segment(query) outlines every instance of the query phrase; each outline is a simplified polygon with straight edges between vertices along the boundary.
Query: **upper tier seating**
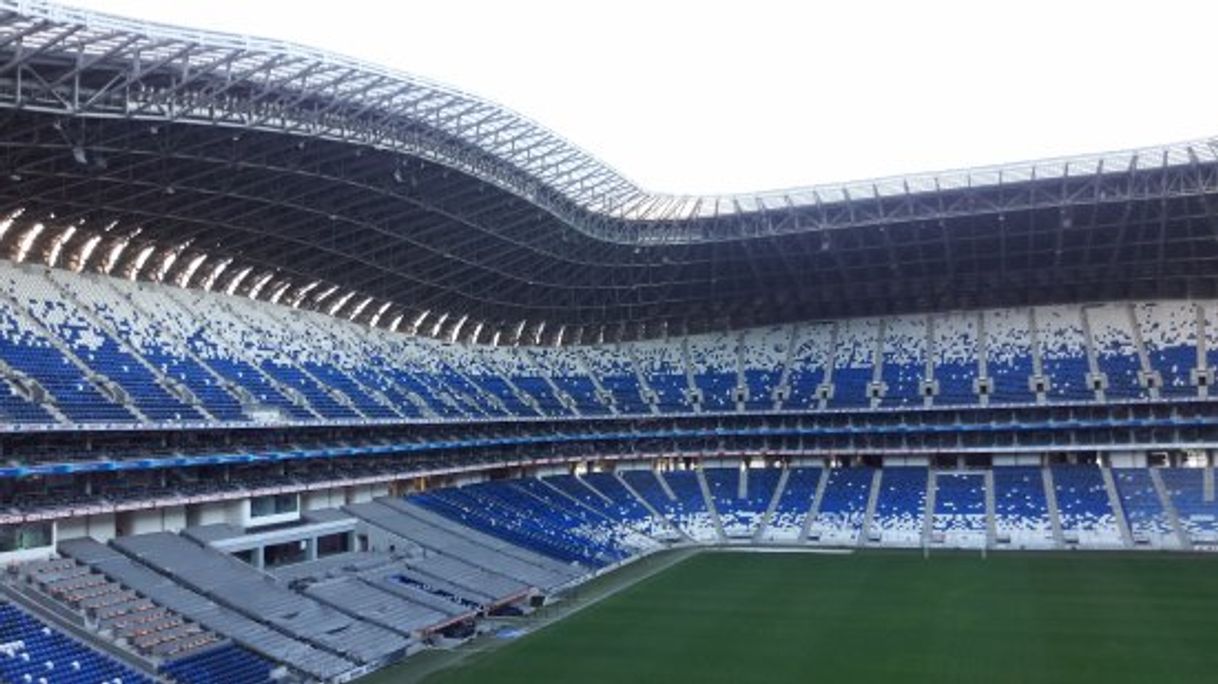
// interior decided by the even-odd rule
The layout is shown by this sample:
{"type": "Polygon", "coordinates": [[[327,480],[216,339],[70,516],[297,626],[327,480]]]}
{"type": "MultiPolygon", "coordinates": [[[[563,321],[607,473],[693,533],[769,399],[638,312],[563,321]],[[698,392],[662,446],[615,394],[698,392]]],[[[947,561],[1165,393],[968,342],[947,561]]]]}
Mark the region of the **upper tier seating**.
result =
{"type": "MultiPolygon", "coordinates": [[[[23,309],[19,309],[0,296],[0,357],[7,366],[35,380],[51,395],[53,404],[71,421],[81,423],[104,422],[129,422],[135,419],[134,415],[118,403],[107,400],[95,385],[87,379],[84,371],[67,357],[46,335],[54,333],[43,333],[23,309]]],[[[50,413],[43,411],[39,414],[14,409],[20,405],[9,399],[6,404],[15,416],[20,416],[30,422],[38,422],[39,417],[46,422],[53,422],[50,413]]],[[[0,284],[12,281],[4,278],[0,284]]]]}
{"type": "Polygon", "coordinates": [[[775,403],[775,394],[782,379],[790,344],[790,332],[786,327],[774,327],[746,330],[741,336],[741,363],[743,371],[743,380],[748,395],[744,406],[749,410],[773,410],[775,403]]]}
{"type": "Polygon", "coordinates": [[[651,414],[651,405],[645,400],[642,388],[630,357],[618,348],[610,346],[579,349],[575,354],[583,356],[590,372],[598,378],[602,387],[609,394],[619,413],[628,414],[651,414]]]}
{"type": "Polygon", "coordinates": [[[892,407],[918,406],[923,404],[922,382],[926,376],[927,321],[925,317],[907,316],[890,319],[885,327],[884,333],[880,380],[884,385],[881,406],[892,407]]]}
{"type": "Polygon", "coordinates": [[[214,419],[229,421],[243,421],[246,417],[238,401],[221,383],[215,375],[204,368],[192,355],[185,339],[173,334],[163,318],[138,308],[142,302],[160,297],[144,291],[155,286],[95,275],[76,276],[52,270],[50,277],[115,330],[126,343],[163,374],[186,387],[214,419]]]}
{"type": "Polygon", "coordinates": [[[871,385],[873,381],[877,346],[880,342],[881,327],[879,319],[850,319],[839,324],[833,363],[832,378],[833,392],[828,407],[837,409],[864,408],[872,405],[871,385]]]}
{"type": "Polygon", "coordinates": [[[65,345],[73,355],[93,371],[117,383],[125,391],[136,408],[150,419],[159,421],[200,420],[202,416],[166,390],[150,370],[113,339],[86,314],[91,307],[82,307],[59,291],[48,277],[33,269],[9,269],[3,282],[7,294],[24,307],[28,315],[65,345]]]}
{"type": "Polygon", "coordinates": [[[1080,312],[1077,307],[1044,307],[1036,310],[1036,320],[1043,372],[1049,379],[1047,394],[1050,398],[1065,401],[1080,401],[1094,398],[1094,392],[1087,381],[1089,372],[1086,349],[1086,341],[1080,312]]]}
{"type": "Polygon", "coordinates": [[[1141,385],[1140,374],[1143,370],[1135,336],[1131,306],[1113,304],[1085,308],[1093,341],[1097,370],[1105,376],[1107,383],[1105,397],[1111,399],[1139,399],[1148,396],[1147,390],[1141,385]]]}
{"type": "Polygon", "coordinates": [[[795,328],[798,334],[792,350],[788,376],[789,396],[783,403],[783,408],[798,409],[817,408],[819,400],[818,390],[825,381],[826,369],[831,361],[833,349],[834,324],[812,324],[795,328]]]}
{"type": "Polygon", "coordinates": [[[1218,301],[1168,301],[1059,306],[845,320],[573,348],[497,348],[441,343],[240,297],[2,262],[0,270],[0,418],[9,423],[104,423],[219,421],[299,422],[434,419],[468,420],[709,412],[900,409],[913,407],[994,405],[1198,397],[1198,339],[1208,339],[1208,369],[1218,365],[1218,301]]]}
{"type": "Polygon", "coordinates": [[[647,386],[654,395],[656,407],[663,413],[688,413],[694,409],[688,399],[690,389],[679,340],[666,341],[650,340],[631,344],[630,348],[638,370],[647,386]]]}
{"type": "Polygon", "coordinates": [[[700,403],[703,410],[718,412],[736,410],[735,392],[737,385],[737,359],[734,336],[720,335],[698,335],[687,338],[689,365],[696,387],[700,394],[700,403]]]}
{"type": "Polygon", "coordinates": [[[972,405],[977,403],[978,397],[975,387],[979,370],[979,334],[980,316],[975,313],[952,313],[935,318],[932,322],[934,329],[934,351],[933,356],[934,380],[938,386],[934,401],[935,405],[972,405]]]}
{"type": "Polygon", "coordinates": [[[1029,383],[1034,371],[1032,358],[1030,313],[1025,309],[993,310],[984,312],[985,337],[986,375],[992,386],[990,401],[995,404],[1030,403],[1036,400],[1029,383]]]}
{"type": "Polygon", "coordinates": [[[535,348],[526,351],[534,363],[535,375],[518,375],[514,378],[517,384],[528,391],[530,387],[542,382],[548,377],[553,386],[568,396],[574,404],[575,411],[584,416],[602,416],[611,414],[611,408],[599,398],[597,386],[587,371],[583,369],[579,356],[551,348],[535,348]]]}
{"type": "Polygon", "coordinates": [[[1197,392],[1192,383],[1191,372],[1197,365],[1197,316],[1196,307],[1193,303],[1184,301],[1138,303],[1134,305],[1135,322],[1141,332],[1151,369],[1161,376],[1161,391],[1164,396],[1196,396],[1197,392]]]}

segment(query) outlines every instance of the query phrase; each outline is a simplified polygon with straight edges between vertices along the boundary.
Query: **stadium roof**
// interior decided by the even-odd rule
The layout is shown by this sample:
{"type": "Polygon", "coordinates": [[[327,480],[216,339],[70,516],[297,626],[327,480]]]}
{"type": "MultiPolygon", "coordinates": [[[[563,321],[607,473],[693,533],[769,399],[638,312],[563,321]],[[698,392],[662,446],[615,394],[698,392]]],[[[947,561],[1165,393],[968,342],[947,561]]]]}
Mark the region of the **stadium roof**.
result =
{"type": "Polygon", "coordinates": [[[1216,292],[1218,139],[1093,155],[742,195],[696,197],[649,193],[555,133],[498,104],[406,74],[297,45],[146,23],[29,0],[0,0],[0,248],[12,258],[248,295],[423,334],[487,342],[589,341],[808,318],[897,311],[1147,295],[1181,295],[1216,292]]]}

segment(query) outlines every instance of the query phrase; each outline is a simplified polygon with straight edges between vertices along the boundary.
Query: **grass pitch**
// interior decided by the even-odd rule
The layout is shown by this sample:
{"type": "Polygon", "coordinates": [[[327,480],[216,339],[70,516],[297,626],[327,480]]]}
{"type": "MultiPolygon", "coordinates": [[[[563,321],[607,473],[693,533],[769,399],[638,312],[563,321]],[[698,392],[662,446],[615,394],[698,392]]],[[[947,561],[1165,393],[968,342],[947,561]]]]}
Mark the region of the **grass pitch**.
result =
{"type": "MultiPolygon", "coordinates": [[[[1015,683],[1218,682],[1218,559],[1144,554],[991,554],[987,560],[971,554],[933,555],[927,560],[917,553],[867,553],[847,555],[704,553],[539,631],[427,678],[426,684],[651,683],[922,682],[1015,683]]],[[[377,681],[395,682],[390,670],[377,681]]]]}

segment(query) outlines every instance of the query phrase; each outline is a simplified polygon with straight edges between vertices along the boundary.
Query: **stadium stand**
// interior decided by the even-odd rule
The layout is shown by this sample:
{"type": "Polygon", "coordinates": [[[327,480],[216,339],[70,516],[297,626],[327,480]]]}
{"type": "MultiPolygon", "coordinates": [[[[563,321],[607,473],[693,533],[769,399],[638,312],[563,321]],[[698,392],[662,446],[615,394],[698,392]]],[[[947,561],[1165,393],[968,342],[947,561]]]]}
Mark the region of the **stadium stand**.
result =
{"type": "Polygon", "coordinates": [[[783,408],[798,409],[807,409],[818,408],[821,399],[820,388],[825,384],[826,373],[835,344],[836,326],[829,324],[815,324],[797,327],[798,336],[791,354],[788,379],[789,396],[783,403],[783,408]]]}
{"type": "Polygon", "coordinates": [[[1121,507],[1135,543],[1156,546],[1175,545],[1176,541],[1172,525],[1152,478],[1150,470],[1143,468],[1119,468],[1113,470],[1114,480],[1120,496],[1121,507]]]}
{"type": "Polygon", "coordinates": [[[923,381],[927,375],[927,341],[928,323],[925,317],[904,316],[887,319],[883,331],[880,383],[882,383],[882,407],[900,407],[916,406],[924,404],[923,381]]]}
{"type": "Polygon", "coordinates": [[[929,469],[918,467],[887,467],[882,470],[880,487],[870,531],[871,541],[897,546],[918,546],[922,544],[929,469]]]}
{"type": "Polygon", "coordinates": [[[1143,354],[1139,349],[1138,338],[1134,331],[1134,322],[1131,306],[1107,304],[1082,309],[1088,322],[1098,371],[1104,378],[1103,392],[1107,400],[1129,400],[1149,397],[1144,381],[1149,373],[1149,368],[1143,368],[1142,359],[1143,354]]]}
{"type": "Polygon", "coordinates": [[[725,534],[730,538],[750,538],[755,534],[772,499],[781,474],[781,469],[771,468],[741,469],[736,468],[706,468],[703,472],[711,493],[716,511],[721,521],[725,534]],[[742,479],[744,487],[742,492],[741,487],[742,479]]]}
{"type": "Polygon", "coordinates": [[[1108,493],[1099,467],[1080,465],[1076,466],[1060,465],[1051,468],[1062,527],[1068,541],[1104,546],[1121,546],[1121,539],[1108,493]]]}
{"type": "Polygon", "coordinates": [[[79,643],[11,604],[0,604],[0,672],[6,681],[75,684],[152,684],[153,679],[130,668],[79,643]]]}
{"type": "Polygon", "coordinates": [[[1043,373],[1048,379],[1047,396],[1062,401],[1085,401],[1095,396],[1087,381],[1089,375],[1087,345],[1079,309],[1075,307],[1044,307],[1035,310],[1035,329],[1039,342],[1043,373]]]}
{"type": "Polygon", "coordinates": [[[657,520],[638,498],[630,492],[614,474],[603,472],[594,472],[583,475],[582,479],[589,487],[605,498],[604,511],[616,519],[624,520],[651,537],[660,537],[670,529],[667,525],[657,520]]]}
{"type": "Polygon", "coordinates": [[[769,327],[744,331],[740,337],[740,364],[742,371],[743,386],[746,390],[747,398],[744,403],[745,410],[772,410],[776,404],[775,400],[786,369],[792,332],[782,327],[769,327]]]}
{"type": "Polygon", "coordinates": [[[581,514],[572,514],[572,509],[562,510],[555,508],[552,502],[531,494],[524,489],[529,486],[545,486],[535,481],[525,481],[521,484],[510,482],[490,482],[457,489],[438,490],[413,496],[413,503],[504,540],[566,562],[577,563],[594,568],[609,565],[624,558],[627,553],[615,544],[605,532],[581,514]]]}
{"type": "Polygon", "coordinates": [[[1040,468],[1017,466],[994,468],[995,504],[995,522],[998,541],[1019,548],[1048,548],[1054,545],[1053,528],[1044,486],[1044,477],[1040,468]]]}
{"type": "Polygon", "coordinates": [[[853,544],[859,540],[874,478],[874,470],[867,468],[845,469],[839,468],[830,471],[816,516],[812,522],[810,532],[818,541],[828,544],[840,543],[853,544]]]}
{"type": "Polygon", "coordinates": [[[1036,398],[1029,384],[1032,379],[1033,371],[1031,328],[1028,310],[994,310],[983,312],[983,323],[985,330],[986,377],[992,380],[991,402],[999,404],[1032,403],[1036,398]]]}
{"type": "Polygon", "coordinates": [[[114,581],[71,558],[43,561],[36,561],[17,566],[21,576],[40,591],[78,613],[120,642],[150,658],[165,660],[188,657],[198,651],[212,648],[223,642],[222,638],[203,627],[114,581]]]}
{"type": "Polygon", "coordinates": [[[115,540],[115,547],[135,559],[237,612],[268,623],[301,640],[360,663],[376,663],[399,656],[411,646],[411,641],[368,623],[351,619],[328,607],[288,590],[263,576],[251,567],[225,554],[205,548],[176,535],[162,532],[123,537],[115,540]]]}
{"type": "Polygon", "coordinates": [[[872,393],[877,353],[882,327],[881,321],[876,319],[854,319],[845,321],[838,326],[831,380],[832,394],[829,406],[835,409],[857,409],[870,407],[876,402],[872,393]]]}
{"type": "MultiPolygon", "coordinates": [[[[1180,522],[1193,544],[1213,544],[1218,542],[1218,502],[1212,494],[1207,500],[1205,493],[1205,469],[1195,468],[1163,468],[1160,472],[1170,499],[1178,514],[1180,522]]],[[[1211,479],[1214,473],[1210,470],[1211,479]]]]}
{"type": "Polygon", "coordinates": [[[1214,205],[1218,158],[1213,141],[780,192],[711,197],[653,195],[527,119],[461,91],[300,46],[107,17],[38,0],[0,0],[0,143],[0,558],[0,680],[14,684],[347,682],[424,648],[466,638],[497,617],[569,597],[581,583],[659,550],[700,546],[882,547],[1212,551],[1218,548],[1214,467],[1218,452],[1218,277],[1204,209],[1214,205]]]}
{"type": "Polygon", "coordinates": [[[678,498],[674,489],[660,480],[661,474],[648,470],[628,470],[621,473],[624,483],[628,484],[653,509],[663,516],[687,537],[696,540],[710,540],[715,538],[715,530],[708,513],[699,488],[691,472],[677,478],[681,483],[683,498],[678,498]]]}
{"type": "Polygon", "coordinates": [[[472,420],[654,413],[675,414],[792,410],[941,407],[977,405],[979,380],[985,379],[990,404],[1061,403],[1149,399],[1151,385],[1165,397],[1195,396],[1196,343],[1187,306],[1172,302],[1006,309],[932,317],[902,316],[744,331],[739,337],[703,335],[676,340],[636,342],[564,351],[542,348],[512,353],[502,349],[453,346],[399,336],[243,298],[52,271],[3,262],[0,270],[8,297],[0,301],[0,358],[10,369],[0,406],[14,421],[56,423],[56,411],[69,421],[199,423],[206,420],[313,423],[421,420],[433,417],[472,420]],[[1146,368],[1138,344],[1145,344],[1146,368]]]}
{"type": "Polygon", "coordinates": [[[664,483],[673,496],[667,514],[694,541],[714,541],[719,539],[715,514],[708,506],[709,502],[703,492],[699,479],[699,473],[691,470],[677,470],[656,473],[655,477],[664,483]]]}
{"type": "Polygon", "coordinates": [[[933,530],[936,540],[942,537],[942,543],[950,546],[979,548],[985,545],[987,528],[985,487],[984,476],[980,473],[964,473],[942,472],[935,476],[935,505],[933,515],[933,530]]]}
{"type": "Polygon", "coordinates": [[[692,375],[702,410],[716,412],[735,411],[737,406],[736,391],[738,386],[737,357],[734,338],[727,335],[695,335],[685,339],[689,362],[687,372],[692,375]]]}
{"type": "Polygon", "coordinates": [[[252,653],[230,644],[197,653],[172,662],[164,666],[162,671],[175,681],[185,684],[262,684],[273,682],[274,665],[252,653]]]}
{"type": "Polygon", "coordinates": [[[801,541],[801,537],[813,503],[815,494],[823,472],[820,468],[791,467],[786,483],[773,511],[772,516],[763,532],[763,538],[770,541],[788,542],[801,541]]]}
{"type": "Polygon", "coordinates": [[[932,319],[934,337],[932,361],[937,392],[933,399],[935,405],[972,405],[978,402],[977,386],[979,363],[979,330],[980,317],[974,313],[952,313],[932,319]]]}
{"type": "Polygon", "coordinates": [[[1135,322],[1146,347],[1150,368],[1160,376],[1162,394],[1169,397],[1197,396],[1191,372],[1197,365],[1197,326],[1195,304],[1185,301],[1143,302],[1133,305],[1135,322]]]}
{"type": "Polygon", "coordinates": [[[383,499],[375,502],[346,506],[346,511],[397,536],[403,540],[415,543],[437,554],[424,559],[429,563],[466,566],[465,574],[486,574],[485,586],[497,594],[491,598],[498,599],[519,594],[533,587],[549,591],[569,583],[581,574],[567,564],[521,547],[516,547],[498,538],[461,525],[412,502],[383,499]]]}

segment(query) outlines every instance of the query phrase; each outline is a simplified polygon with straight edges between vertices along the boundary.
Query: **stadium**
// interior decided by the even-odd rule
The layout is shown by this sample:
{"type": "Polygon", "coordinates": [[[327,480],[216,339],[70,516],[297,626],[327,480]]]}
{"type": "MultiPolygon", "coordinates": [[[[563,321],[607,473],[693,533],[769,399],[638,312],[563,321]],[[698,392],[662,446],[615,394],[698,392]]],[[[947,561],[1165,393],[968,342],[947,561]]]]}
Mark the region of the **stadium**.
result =
{"type": "Polygon", "coordinates": [[[131,20],[35,0],[0,0],[0,562],[0,682],[47,684],[335,682],[786,681],[1212,681],[1215,672],[1218,406],[1208,394],[1218,375],[1218,139],[748,195],[688,196],[652,194],[540,124],[488,100],[400,72],[298,45],[131,20]]]}

